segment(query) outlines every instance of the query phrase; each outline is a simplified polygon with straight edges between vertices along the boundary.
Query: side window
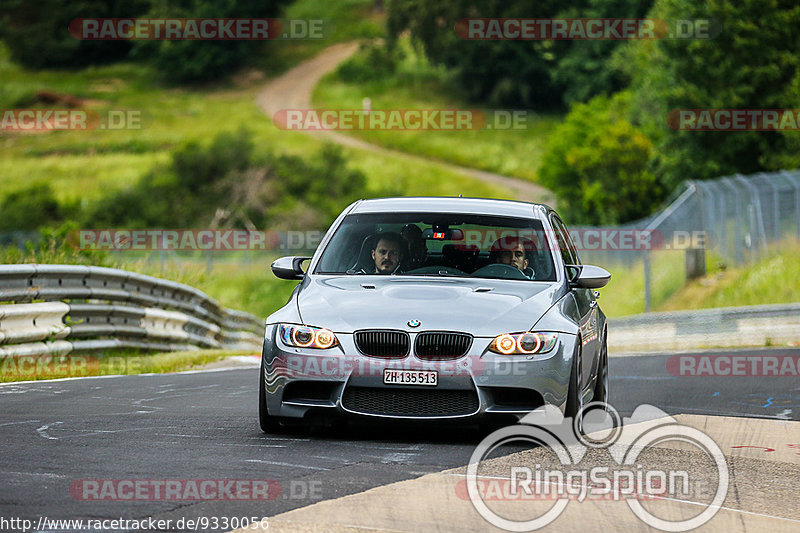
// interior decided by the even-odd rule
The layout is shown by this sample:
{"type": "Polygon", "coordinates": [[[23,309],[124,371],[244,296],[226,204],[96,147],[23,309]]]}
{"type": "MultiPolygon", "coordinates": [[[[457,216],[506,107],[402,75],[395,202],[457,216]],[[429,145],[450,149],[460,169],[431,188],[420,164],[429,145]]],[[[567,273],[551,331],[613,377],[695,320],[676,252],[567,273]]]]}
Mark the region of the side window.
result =
{"type": "Polygon", "coordinates": [[[577,265],[581,264],[575,247],[570,237],[567,229],[563,222],[556,216],[551,216],[550,220],[555,230],[555,235],[564,263],[567,264],[577,265]]]}

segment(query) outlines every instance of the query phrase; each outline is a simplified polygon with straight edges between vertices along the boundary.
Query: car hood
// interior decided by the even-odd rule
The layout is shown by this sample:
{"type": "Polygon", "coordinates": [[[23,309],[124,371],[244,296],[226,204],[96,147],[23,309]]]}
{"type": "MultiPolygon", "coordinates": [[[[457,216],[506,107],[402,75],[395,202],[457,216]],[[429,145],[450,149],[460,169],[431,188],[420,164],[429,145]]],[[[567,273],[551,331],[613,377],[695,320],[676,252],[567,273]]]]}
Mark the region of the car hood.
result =
{"type": "Polygon", "coordinates": [[[304,324],[329,328],[338,333],[352,332],[359,329],[384,328],[412,331],[439,330],[464,331],[477,336],[494,336],[507,332],[526,331],[561,297],[558,283],[548,283],[502,280],[439,278],[380,277],[349,276],[345,277],[313,277],[297,296],[298,311],[304,324]],[[417,319],[421,325],[412,329],[407,323],[417,319]]]}

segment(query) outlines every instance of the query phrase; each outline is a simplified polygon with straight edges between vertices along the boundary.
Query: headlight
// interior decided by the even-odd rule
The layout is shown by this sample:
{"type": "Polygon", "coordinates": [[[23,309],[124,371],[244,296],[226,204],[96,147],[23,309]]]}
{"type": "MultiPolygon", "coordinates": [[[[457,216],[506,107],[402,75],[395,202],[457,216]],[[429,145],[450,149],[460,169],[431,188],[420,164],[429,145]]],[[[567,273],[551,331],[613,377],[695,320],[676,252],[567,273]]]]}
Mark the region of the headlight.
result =
{"type": "Polygon", "coordinates": [[[332,331],[328,329],[301,325],[285,324],[281,324],[279,328],[279,334],[281,339],[286,345],[304,348],[327,349],[338,345],[338,341],[332,331]]]}
{"type": "Polygon", "coordinates": [[[554,348],[558,337],[557,333],[546,333],[524,332],[523,333],[505,334],[500,335],[494,339],[489,346],[489,350],[493,352],[505,355],[528,355],[549,352],[554,348]]]}

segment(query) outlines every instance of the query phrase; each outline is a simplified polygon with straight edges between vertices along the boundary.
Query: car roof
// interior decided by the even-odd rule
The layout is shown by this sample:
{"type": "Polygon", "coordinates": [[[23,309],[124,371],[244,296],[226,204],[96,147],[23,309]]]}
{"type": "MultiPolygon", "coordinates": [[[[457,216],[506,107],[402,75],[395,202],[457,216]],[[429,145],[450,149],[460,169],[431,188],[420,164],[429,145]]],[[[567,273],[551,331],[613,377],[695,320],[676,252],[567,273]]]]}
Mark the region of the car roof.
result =
{"type": "Polygon", "coordinates": [[[361,200],[355,204],[349,214],[397,212],[466,213],[529,218],[533,216],[538,218],[553,210],[548,205],[509,200],[460,197],[395,197],[361,200]]]}

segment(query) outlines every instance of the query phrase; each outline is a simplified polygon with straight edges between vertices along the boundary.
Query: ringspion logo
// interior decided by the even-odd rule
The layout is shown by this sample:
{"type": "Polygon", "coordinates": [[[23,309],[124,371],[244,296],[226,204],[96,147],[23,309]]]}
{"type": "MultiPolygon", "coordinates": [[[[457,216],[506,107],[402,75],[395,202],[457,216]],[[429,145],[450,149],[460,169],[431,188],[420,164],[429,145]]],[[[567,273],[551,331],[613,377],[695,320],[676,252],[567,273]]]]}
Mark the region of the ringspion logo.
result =
{"type": "MultiPolygon", "coordinates": [[[[675,532],[689,531],[705,524],[714,517],[721,507],[727,494],[730,476],[725,456],[715,441],[698,429],[682,425],[655,406],[639,405],[629,418],[623,419],[610,404],[594,402],[583,407],[574,418],[565,418],[557,407],[546,405],[529,413],[517,424],[500,429],[487,436],[478,445],[470,458],[466,476],[466,492],[476,511],[490,524],[505,531],[524,532],[537,530],[553,523],[573,500],[598,499],[613,499],[624,500],[633,514],[646,524],[659,530],[675,532]],[[497,468],[493,468],[491,477],[480,475],[481,467],[499,447],[517,441],[522,441],[547,450],[557,460],[555,469],[538,463],[532,466],[514,463],[500,485],[487,483],[487,479],[496,479],[499,475],[497,468]],[[641,458],[643,453],[669,441],[678,442],[710,459],[712,475],[704,474],[699,478],[689,470],[650,468],[641,458]],[[693,484],[696,490],[710,497],[697,502],[699,512],[690,517],[680,516],[661,518],[642,505],[642,501],[664,498],[681,498],[692,493],[693,484]],[[527,521],[503,515],[509,507],[491,508],[486,503],[500,500],[521,501],[524,506],[528,500],[553,500],[552,506],[527,521]],[[607,453],[612,461],[611,466],[586,467],[581,464],[590,450],[607,453]],[[710,491],[710,476],[716,486],[710,491]]],[[[457,485],[456,491],[459,496],[464,489],[457,485]]]]}

